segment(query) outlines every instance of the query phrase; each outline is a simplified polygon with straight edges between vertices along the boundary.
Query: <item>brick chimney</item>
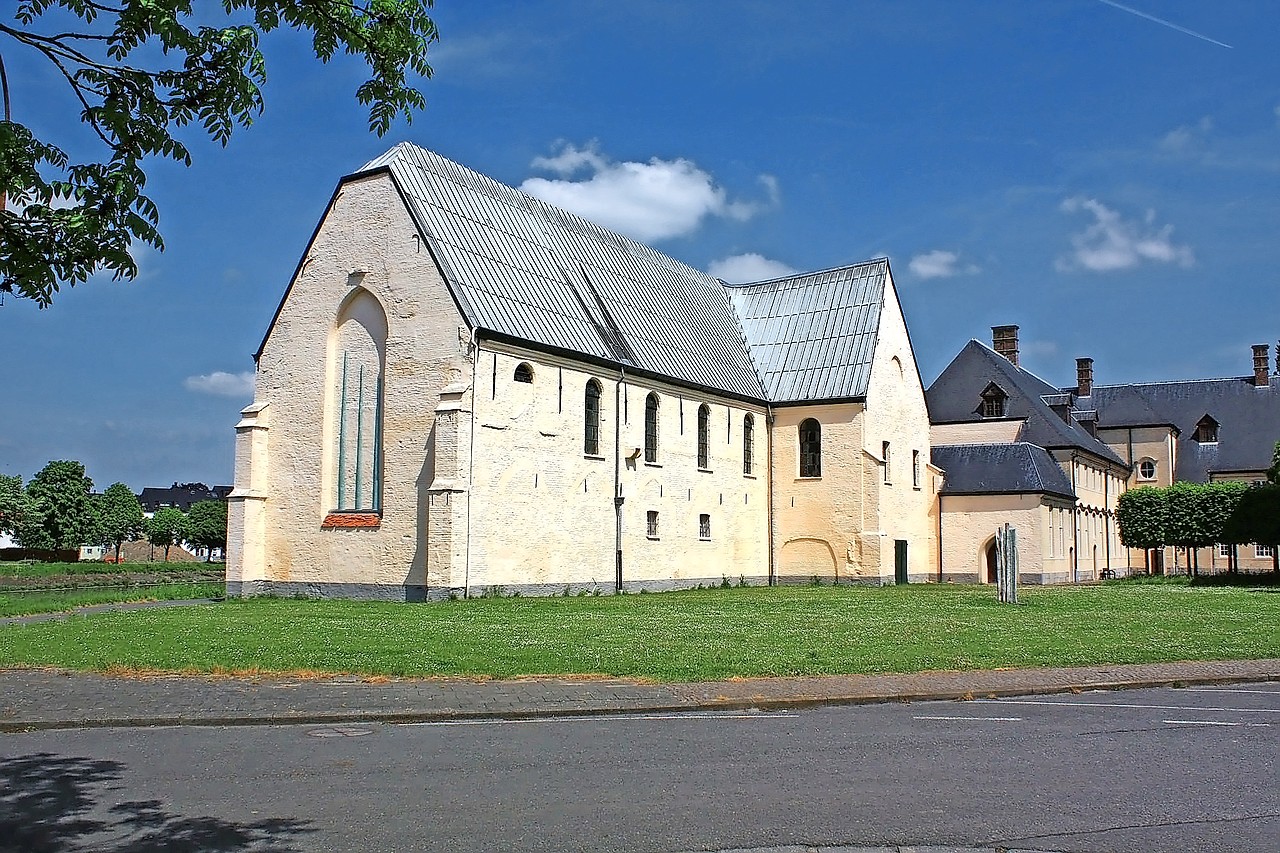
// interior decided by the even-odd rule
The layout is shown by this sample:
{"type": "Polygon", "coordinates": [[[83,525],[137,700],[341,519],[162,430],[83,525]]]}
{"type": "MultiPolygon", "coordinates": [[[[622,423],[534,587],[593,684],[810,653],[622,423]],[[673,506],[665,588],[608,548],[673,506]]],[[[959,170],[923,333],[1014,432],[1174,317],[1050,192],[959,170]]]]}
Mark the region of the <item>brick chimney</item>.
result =
{"type": "Polygon", "coordinates": [[[1265,344],[1260,344],[1252,346],[1254,366],[1254,383],[1256,387],[1269,387],[1270,382],[1268,372],[1269,350],[1269,345],[1265,344]]]}
{"type": "Polygon", "coordinates": [[[1014,325],[992,326],[992,333],[993,349],[1000,355],[1007,359],[1016,366],[1018,362],[1019,347],[1018,342],[1018,326],[1014,325]]]}
{"type": "Polygon", "coordinates": [[[1076,395],[1080,397],[1090,397],[1093,383],[1093,359],[1089,358],[1076,358],[1077,382],[1076,395]]]}

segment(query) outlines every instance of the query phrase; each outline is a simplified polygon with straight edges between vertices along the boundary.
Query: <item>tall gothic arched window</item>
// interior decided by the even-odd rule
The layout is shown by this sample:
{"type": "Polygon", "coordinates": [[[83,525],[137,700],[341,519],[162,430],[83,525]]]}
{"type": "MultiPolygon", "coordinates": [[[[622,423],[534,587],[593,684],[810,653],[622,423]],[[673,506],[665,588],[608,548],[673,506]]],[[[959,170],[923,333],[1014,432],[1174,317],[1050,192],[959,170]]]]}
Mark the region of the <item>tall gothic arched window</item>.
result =
{"type": "Polygon", "coordinates": [[[383,460],[382,431],[384,396],[383,370],[387,332],[386,315],[376,298],[363,288],[357,288],[340,310],[331,340],[330,354],[333,382],[330,404],[334,467],[332,503],[335,510],[350,512],[376,512],[382,509],[382,474],[383,460]]]}
{"type": "Polygon", "coordinates": [[[644,457],[646,463],[657,463],[658,455],[658,425],[659,399],[656,393],[651,392],[646,399],[644,430],[644,457]]]}
{"type": "Polygon", "coordinates": [[[800,460],[799,471],[801,477],[821,477],[821,428],[819,423],[816,419],[810,418],[803,421],[799,427],[800,460]]]}
{"type": "Polygon", "coordinates": [[[744,416],[743,437],[743,473],[749,475],[753,473],[754,461],[754,419],[752,413],[748,413],[744,416]]]}
{"type": "Polygon", "coordinates": [[[697,466],[702,469],[709,468],[709,424],[710,414],[708,405],[701,404],[698,411],[697,443],[697,466]]]}
{"type": "Polygon", "coordinates": [[[595,378],[588,380],[585,391],[584,414],[584,453],[588,455],[599,455],[600,420],[602,387],[595,378]]]}

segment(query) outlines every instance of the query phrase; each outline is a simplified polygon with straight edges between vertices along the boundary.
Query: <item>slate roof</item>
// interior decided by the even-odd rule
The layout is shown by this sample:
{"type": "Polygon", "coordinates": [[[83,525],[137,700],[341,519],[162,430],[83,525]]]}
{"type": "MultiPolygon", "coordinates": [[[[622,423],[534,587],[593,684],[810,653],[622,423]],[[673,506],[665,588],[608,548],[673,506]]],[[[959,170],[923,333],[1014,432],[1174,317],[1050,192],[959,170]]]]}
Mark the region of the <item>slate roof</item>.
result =
{"type": "MultiPolygon", "coordinates": [[[[1068,448],[1082,450],[1124,467],[1130,467],[1116,453],[1076,423],[1066,421],[1051,408],[1051,404],[1070,405],[1072,396],[1011,362],[979,341],[971,340],[926,391],[926,401],[931,423],[951,423],[981,421],[981,394],[991,382],[1000,387],[1008,397],[1005,408],[1006,418],[1025,420],[1017,438],[1048,449],[1068,448]]],[[[1078,403],[1076,408],[1091,408],[1078,403]]]]}
{"type": "Polygon", "coordinates": [[[769,400],[779,403],[823,399],[866,399],[889,268],[887,259],[878,259],[840,268],[796,275],[748,285],[728,286],[729,293],[769,400]]]}
{"type": "Polygon", "coordinates": [[[365,165],[354,177],[381,169],[389,170],[440,267],[458,307],[472,329],[573,354],[751,400],[785,402],[865,398],[889,269],[887,259],[733,287],[637,242],[532,197],[410,143],[402,143],[365,165]]]}
{"type": "Polygon", "coordinates": [[[931,450],[931,462],[945,471],[944,485],[939,492],[943,495],[970,495],[1036,493],[1050,494],[1072,500],[1076,497],[1065,471],[1044,448],[1028,442],[997,444],[935,445],[931,450]]]}
{"type": "Polygon", "coordinates": [[[1155,425],[1175,427],[1180,433],[1176,473],[1177,480],[1206,482],[1212,472],[1260,471],[1269,468],[1276,442],[1280,440],[1280,376],[1271,376],[1269,386],[1255,388],[1252,377],[1194,380],[1093,387],[1091,398],[1078,398],[1078,404],[1097,409],[1099,428],[1155,425]],[[1196,426],[1206,414],[1219,423],[1218,442],[1202,444],[1194,440],[1196,426]]]}
{"type": "Polygon", "coordinates": [[[144,512],[154,512],[163,507],[175,507],[187,512],[194,503],[207,500],[224,500],[232,490],[232,486],[217,486],[209,487],[202,483],[175,483],[170,487],[144,487],[138,498],[144,512]]]}
{"type": "Polygon", "coordinates": [[[437,260],[462,313],[471,327],[625,366],[750,399],[764,400],[764,391],[751,360],[743,334],[720,281],[652,249],[500,183],[417,146],[403,142],[362,168],[361,172],[388,167],[437,260]]]}

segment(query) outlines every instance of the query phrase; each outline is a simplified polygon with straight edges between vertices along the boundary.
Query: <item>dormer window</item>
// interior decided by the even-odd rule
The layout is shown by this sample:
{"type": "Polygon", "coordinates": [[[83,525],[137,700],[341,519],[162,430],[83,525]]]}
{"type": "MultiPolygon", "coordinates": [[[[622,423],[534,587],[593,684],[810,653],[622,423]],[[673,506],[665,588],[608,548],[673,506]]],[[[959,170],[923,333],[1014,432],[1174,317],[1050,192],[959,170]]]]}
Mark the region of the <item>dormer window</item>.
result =
{"type": "Polygon", "coordinates": [[[1219,425],[1210,415],[1205,415],[1197,424],[1194,436],[1196,441],[1203,444],[1208,443],[1217,443],[1219,440],[1219,425]]]}
{"type": "Polygon", "coordinates": [[[982,399],[981,410],[983,418],[1005,418],[1006,402],[1009,396],[997,385],[991,382],[981,394],[982,399]]]}

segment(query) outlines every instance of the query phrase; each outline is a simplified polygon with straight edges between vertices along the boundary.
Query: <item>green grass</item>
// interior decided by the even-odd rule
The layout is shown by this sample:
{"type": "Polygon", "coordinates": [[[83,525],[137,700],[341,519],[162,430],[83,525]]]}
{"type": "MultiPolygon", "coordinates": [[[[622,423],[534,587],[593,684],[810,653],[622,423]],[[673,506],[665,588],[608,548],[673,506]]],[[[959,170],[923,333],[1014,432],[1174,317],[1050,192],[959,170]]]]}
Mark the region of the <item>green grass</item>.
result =
{"type": "Polygon", "coordinates": [[[923,586],[876,589],[836,588],[752,588],[641,595],[561,598],[518,598],[418,604],[271,599],[237,600],[200,607],[97,615],[50,623],[0,628],[0,665],[54,665],[77,669],[125,668],[174,671],[307,671],[414,676],[445,675],[605,674],[670,681],[718,678],[1148,662],[1174,660],[1280,657],[1280,595],[1234,588],[1202,589],[1173,585],[1104,585],[1095,587],[1022,590],[1020,606],[999,606],[990,588],[923,586]]]}
{"type": "Polygon", "coordinates": [[[131,602],[151,600],[174,600],[219,597],[224,593],[225,587],[220,583],[176,583],[148,587],[115,589],[87,589],[63,592],[53,592],[42,590],[27,592],[0,592],[0,617],[67,611],[82,606],[118,602],[131,602]]]}
{"type": "Polygon", "coordinates": [[[189,562],[168,563],[160,562],[147,562],[112,564],[99,562],[41,563],[0,562],[0,577],[19,577],[23,578],[74,575],[113,574],[147,574],[200,571],[225,571],[225,564],[219,563],[189,562]]]}

